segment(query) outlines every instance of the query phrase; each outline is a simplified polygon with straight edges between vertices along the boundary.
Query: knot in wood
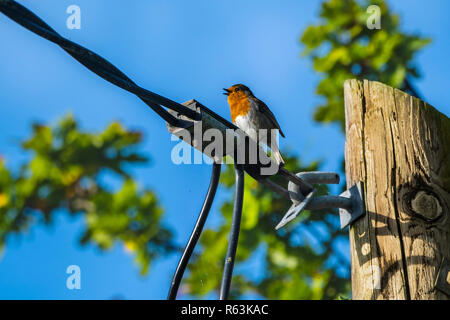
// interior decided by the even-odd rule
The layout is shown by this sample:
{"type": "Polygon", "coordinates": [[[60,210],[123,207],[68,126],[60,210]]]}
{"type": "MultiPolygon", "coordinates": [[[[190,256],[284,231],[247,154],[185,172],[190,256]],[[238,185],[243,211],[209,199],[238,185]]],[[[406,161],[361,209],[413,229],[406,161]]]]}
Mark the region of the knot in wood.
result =
{"type": "Polygon", "coordinates": [[[425,191],[418,191],[412,199],[411,202],[411,209],[417,214],[421,216],[427,220],[433,220],[437,218],[441,215],[443,211],[438,199],[434,195],[429,193],[425,191]]]}

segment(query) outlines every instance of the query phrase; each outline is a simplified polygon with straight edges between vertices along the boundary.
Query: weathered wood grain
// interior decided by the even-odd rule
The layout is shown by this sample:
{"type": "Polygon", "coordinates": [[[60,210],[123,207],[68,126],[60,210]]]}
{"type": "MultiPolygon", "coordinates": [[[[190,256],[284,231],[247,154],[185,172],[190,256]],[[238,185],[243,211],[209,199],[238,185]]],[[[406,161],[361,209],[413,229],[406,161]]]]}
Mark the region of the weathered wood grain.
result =
{"type": "Polygon", "coordinates": [[[364,181],[364,196],[367,215],[356,222],[350,229],[352,269],[352,299],[450,299],[443,291],[436,289],[435,283],[440,265],[444,258],[450,259],[450,119],[429,105],[401,91],[377,82],[368,81],[348,80],[344,86],[346,121],[346,145],[345,150],[347,187],[359,181],[364,181]]]}

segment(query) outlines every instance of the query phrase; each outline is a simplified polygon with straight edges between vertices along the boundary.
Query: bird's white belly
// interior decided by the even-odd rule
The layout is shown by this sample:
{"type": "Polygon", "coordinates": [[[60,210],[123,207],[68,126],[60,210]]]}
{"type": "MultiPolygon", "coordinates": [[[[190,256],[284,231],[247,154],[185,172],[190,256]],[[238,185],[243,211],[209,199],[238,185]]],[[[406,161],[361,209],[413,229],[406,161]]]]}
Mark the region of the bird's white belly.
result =
{"type": "Polygon", "coordinates": [[[257,141],[258,134],[257,133],[258,128],[256,126],[251,120],[250,122],[248,115],[244,116],[237,116],[235,119],[235,124],[248,135],[254,140],[257,141]]]}

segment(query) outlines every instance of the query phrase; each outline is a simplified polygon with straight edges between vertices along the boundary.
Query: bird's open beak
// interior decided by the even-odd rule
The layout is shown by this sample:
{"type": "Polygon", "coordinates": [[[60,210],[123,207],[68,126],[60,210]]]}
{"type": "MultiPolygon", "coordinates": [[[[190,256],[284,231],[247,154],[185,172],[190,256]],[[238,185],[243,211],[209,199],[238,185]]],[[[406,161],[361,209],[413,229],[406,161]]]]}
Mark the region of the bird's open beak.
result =
{"type": "Polygon", "coordinates": [[[229,89],[223,88],[223,89],[225,92],[223,94],[228,96],[231,92],[229,89]]]}

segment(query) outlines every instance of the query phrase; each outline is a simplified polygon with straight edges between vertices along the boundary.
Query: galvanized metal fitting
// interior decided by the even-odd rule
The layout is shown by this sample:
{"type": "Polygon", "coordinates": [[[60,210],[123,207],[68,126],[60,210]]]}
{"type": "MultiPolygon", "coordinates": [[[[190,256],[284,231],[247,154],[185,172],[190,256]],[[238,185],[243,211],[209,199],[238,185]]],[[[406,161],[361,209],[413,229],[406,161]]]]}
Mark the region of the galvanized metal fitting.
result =
{"type": "MultiPolygon", "coordinates": [[[[276,227],[277,230],[281,228],[294,219],[304,210],[315,210],[339,208],[341,230],[354,222],[358,218],[365,214],[365,210],[362,189],[362,182],[356,184],[338,196],[327,195],[314,198],[313,196],[316,190],[314,189],[305,196],[298,185],[290,181],[288,185],[288,192],[293,204],[276,227]]],[[[333,172],[302,172],[295,175],[310,184],[338,184],[340,179],[338,174],[333,172]]]]}

